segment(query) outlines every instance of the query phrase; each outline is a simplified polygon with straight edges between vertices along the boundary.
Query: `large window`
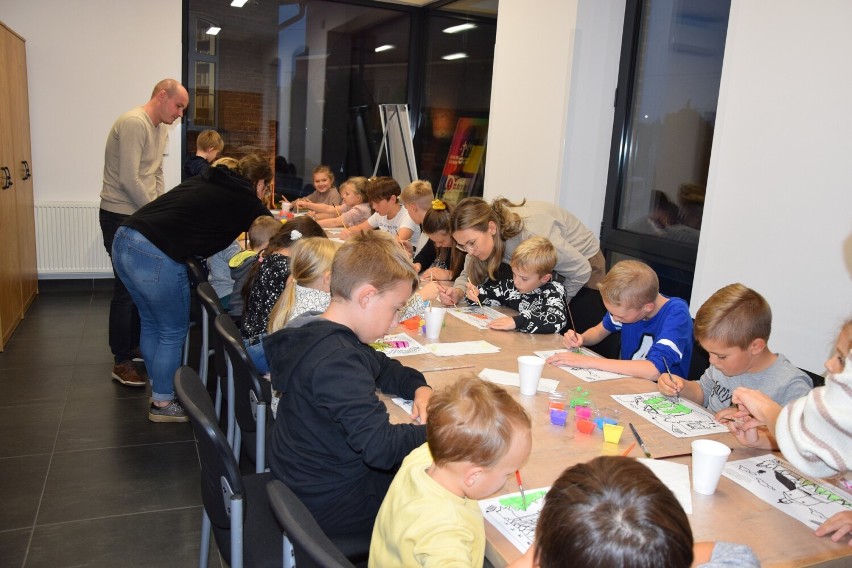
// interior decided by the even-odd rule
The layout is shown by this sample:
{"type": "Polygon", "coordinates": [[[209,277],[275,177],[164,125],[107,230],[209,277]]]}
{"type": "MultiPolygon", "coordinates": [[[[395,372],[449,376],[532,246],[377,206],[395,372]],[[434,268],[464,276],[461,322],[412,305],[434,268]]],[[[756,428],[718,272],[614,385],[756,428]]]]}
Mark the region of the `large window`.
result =
{"type": "Polygon", "coordinates": [[[696,252],[700,234],[730,4],[727,0],[709,2],[702,0],[628,0],[625,22],[614,131],[604,221],[603,244],[611,264],[622,258],[641,258],[657,268],[664,293],[690,298],[696,252]]]}
{"type": "MultiPolygon", "coordinates": [[[[419,8],[387,3],[320,0],[247,2],[241,9],[209,0],[186,0],[187,53],[185,79],[190,91],[186,152],[194,153],[197,134],[205,128],[215,128],[226,142],[225,154],[238,158],[252,151],[275,157],[277,191],[291,197],[308,192],[314,167],[328,164],[339,181],[353,175],[371,175],[377,161],[382,133],[378,104],[408,104],[414,133],[415,158],[420,176],[438,186],[454,132],[460,119],[487,121],[496,26],[496,9],[483,11],[468,0],[436,3],[433,7],[419,8]],[[222,29],[213,40],[206,33],[208,21],[222,29]],[[444,30],[466,23],[463,29],[450,34],[444,30]],[[460,53],[465,56],[446,60],[445,56],[460,53]]],[[[469,142],[479,142],[478,164],[484,164],[485,129],[480,137],[469,142]]],[[[379,173],[387,172],[382,160],[379,173]]]]}

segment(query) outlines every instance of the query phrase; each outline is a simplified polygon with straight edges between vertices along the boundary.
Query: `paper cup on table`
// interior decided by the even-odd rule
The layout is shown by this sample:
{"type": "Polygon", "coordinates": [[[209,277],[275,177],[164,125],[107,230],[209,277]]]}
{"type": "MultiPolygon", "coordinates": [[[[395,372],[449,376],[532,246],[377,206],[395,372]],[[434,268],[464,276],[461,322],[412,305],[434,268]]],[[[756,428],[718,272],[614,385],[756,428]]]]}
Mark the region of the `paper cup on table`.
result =
{"type": "Polygon", "coordinates": [[[693,488],[696,493],[707,495],[712,495],[715,491],[725,464],[731,451],[729,447],[717,441],[701,439],[692,442],[692,476],[693,488]]]}
{"type": "Polygon", "coordinates": [[[281,211],[285,213],[290,211],[291,207],[291,202],[283,201],[280,205],[280,207],[281,211]]]}
{"type": "Polygon", "coordinates": [[[440,333],[442,326],[445,312],[445,308],[435,307],[430,307],[426,309],[425,316],[425,321],[426,337],[429,339],[435,339],[439,338],[440,333]]]}
{"type": "Polygon", "coordinates": [[[541,376],[542,371],[545,363],[545,359],[535,356],[520,356],[518,359],[519,379],[520,391],[522,395],[530,396],[536,394],[541,376]]]}

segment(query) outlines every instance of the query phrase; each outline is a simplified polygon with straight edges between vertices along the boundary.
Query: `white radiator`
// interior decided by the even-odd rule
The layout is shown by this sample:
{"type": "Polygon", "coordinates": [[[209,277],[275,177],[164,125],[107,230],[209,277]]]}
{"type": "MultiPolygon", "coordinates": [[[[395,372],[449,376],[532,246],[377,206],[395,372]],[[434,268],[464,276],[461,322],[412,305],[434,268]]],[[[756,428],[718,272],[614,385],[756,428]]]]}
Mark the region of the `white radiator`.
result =
{"type": "Polygon", "coordinates": [[[39,278],[87,278],[112,277],[112,269],[110,259],[105,250],[99,222],[99,203],[75,202],[35,202],[35,223],[37,258],[37,267],[39,278]]]}

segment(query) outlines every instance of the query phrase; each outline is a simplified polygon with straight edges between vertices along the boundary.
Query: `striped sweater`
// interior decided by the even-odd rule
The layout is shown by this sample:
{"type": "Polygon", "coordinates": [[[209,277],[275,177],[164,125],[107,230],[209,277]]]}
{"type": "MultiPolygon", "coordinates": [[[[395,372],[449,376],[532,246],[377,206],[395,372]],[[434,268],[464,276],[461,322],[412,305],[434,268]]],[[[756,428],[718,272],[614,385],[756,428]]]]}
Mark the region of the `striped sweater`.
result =
{"type": "Polygon", "coordinates": [[[825,387],[815,388],[807,395],[783,407],[776,423],[776,437],[779,448],[785,457],[792,465],[806,474],[821,477],[828,477],[852,471],[852,385],[852,359],[847,359],[844,371],[827,379],[825,387]]]}

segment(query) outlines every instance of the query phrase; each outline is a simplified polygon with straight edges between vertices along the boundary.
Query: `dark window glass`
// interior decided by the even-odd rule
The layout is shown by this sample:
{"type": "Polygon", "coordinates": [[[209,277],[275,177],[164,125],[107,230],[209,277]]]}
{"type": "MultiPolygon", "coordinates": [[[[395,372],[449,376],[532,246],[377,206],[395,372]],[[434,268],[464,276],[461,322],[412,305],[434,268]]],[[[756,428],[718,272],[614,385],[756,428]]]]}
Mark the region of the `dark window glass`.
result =
{"type": "Polygon", "coordinates": [[[619,253],[643,259],[653,264],[660,274],[662,288],[689,298],[697,246],[700,234],[730,4],[727,0],[709,2],[698,0],[630,0],[627,5],[603,237],[611,264],[619,253]]]}

